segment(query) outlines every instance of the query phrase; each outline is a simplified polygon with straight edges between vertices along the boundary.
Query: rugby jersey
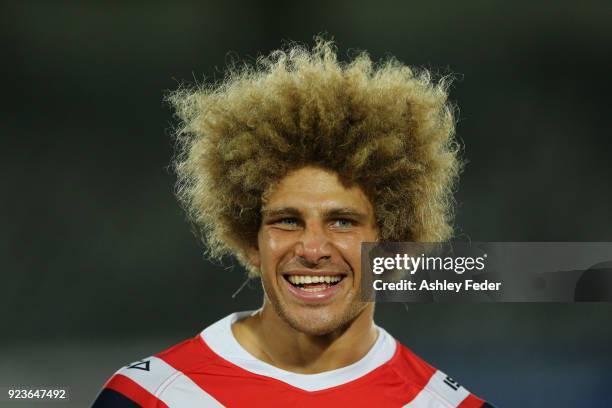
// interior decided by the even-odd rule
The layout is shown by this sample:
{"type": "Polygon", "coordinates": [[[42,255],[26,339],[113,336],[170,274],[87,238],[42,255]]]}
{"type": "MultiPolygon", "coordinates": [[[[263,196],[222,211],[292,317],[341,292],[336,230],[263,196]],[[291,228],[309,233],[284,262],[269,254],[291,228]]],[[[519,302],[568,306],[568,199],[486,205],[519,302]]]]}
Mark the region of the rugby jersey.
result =
{"type": "Polygon", "coordinates": [[[208,327],[196,336],[155,355],[132,363],[118,370],[108,381],[94,403],[93,408],[118,408],[139,407],[172,408],[265,406],[270,407],[354,407],[469,408],[492,407],[440,371],[426,363],[378,326],[379,335],[374,345],[363,358],[349,366],[316,374],[300,374],[286,371],[256,359],[237,342],[231,329],[233,323],[247,316],[253,312],[241,312],[232,314],[208,327]]]}

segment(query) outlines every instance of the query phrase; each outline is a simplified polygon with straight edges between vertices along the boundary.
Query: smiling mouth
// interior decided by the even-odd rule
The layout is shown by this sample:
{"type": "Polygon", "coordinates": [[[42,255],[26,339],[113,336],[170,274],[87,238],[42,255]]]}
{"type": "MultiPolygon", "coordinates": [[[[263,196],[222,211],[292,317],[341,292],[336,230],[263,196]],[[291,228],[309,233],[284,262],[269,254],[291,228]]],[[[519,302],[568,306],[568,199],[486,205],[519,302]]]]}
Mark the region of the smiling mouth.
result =
{"type": "Polygon", "coordinates": [[[311,293],[324,291],[338,284],[344,279],[346,275],[339,274],[337,275],[284,275],[285,280],[291,284],[294,287],[306,292],[311,292],[311,293]]]}

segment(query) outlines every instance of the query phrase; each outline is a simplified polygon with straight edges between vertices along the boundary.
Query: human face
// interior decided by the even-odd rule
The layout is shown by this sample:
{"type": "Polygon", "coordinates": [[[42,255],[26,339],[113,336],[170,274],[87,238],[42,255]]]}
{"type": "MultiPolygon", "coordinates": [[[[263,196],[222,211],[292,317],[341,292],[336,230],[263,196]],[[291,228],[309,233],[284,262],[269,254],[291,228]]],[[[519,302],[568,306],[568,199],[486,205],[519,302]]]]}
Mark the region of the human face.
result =
{"type": "Polygon", "coordinates": [[[355,319],[368,304],[360,300],[361,261],[360,257],[361,243],[365,241],[376,241],[378,234],[372,205],[359,186],[344,187],[335,173],[312,167],[304,167],[285,176],[269,194],[262,208],[262,221],[258,234],[258,248],[252,250],[250,257],[254,266],[260,268],[265,295],[264,307],[271,305],[279,316],[294,329],[310,335],[320,335],[327,334],[355,319]]]}

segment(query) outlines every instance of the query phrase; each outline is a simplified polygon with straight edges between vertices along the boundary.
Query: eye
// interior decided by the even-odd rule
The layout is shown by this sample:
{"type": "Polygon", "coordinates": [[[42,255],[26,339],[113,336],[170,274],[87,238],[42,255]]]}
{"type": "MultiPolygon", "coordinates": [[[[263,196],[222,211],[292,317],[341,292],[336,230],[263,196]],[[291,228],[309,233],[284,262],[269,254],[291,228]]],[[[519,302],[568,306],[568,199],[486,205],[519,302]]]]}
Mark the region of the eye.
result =
{"type": "Polygon", "coordinates": [[[287,225],[297,225],[297,220],[294,218],[285,218],[281,219],[276,222],[282,224],[287,225]]]}
{"type": "Polygon", "coordinates": [[[299,220],[295,218],[287,217],[285,218],[278,219],[272,222],[272,224],[280,228],[287,229],[294,229],[298,227],[299,225],[299,220]]]}
{"type": "Polygon", "coordinates": [[[348,228],[354,226],[354,222],[352,220],[348,219],[337,219],[333,221],[332,226],[332,227],[339,228],[348,228]]]}

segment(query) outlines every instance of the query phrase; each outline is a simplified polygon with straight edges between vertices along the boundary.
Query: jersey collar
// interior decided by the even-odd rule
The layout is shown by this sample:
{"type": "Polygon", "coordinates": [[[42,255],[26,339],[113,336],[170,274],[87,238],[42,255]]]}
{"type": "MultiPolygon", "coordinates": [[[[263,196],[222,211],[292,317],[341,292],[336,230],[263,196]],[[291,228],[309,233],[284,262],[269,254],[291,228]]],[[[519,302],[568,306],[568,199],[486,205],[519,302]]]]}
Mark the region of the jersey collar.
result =
{"type": "Polygon", "coordinates": [[[315,374],[300,374],[281,369],[255,358],[241,346],[235,338],[231,328],[232,324],[251,315],[254,311],[246,311],[234,313],[216,322],[202,331],[201,336],[204,341],[212,351],[224,359],[237,366],[252,373],[276,379],[306,391],[317,391],[347,383],[360,378],[384,364],[392,358],[397,348],[397,342],[382,328],[376,326],[379,334],[376,341],[368,353],[360,360],[348,366],[315,374]]]}

